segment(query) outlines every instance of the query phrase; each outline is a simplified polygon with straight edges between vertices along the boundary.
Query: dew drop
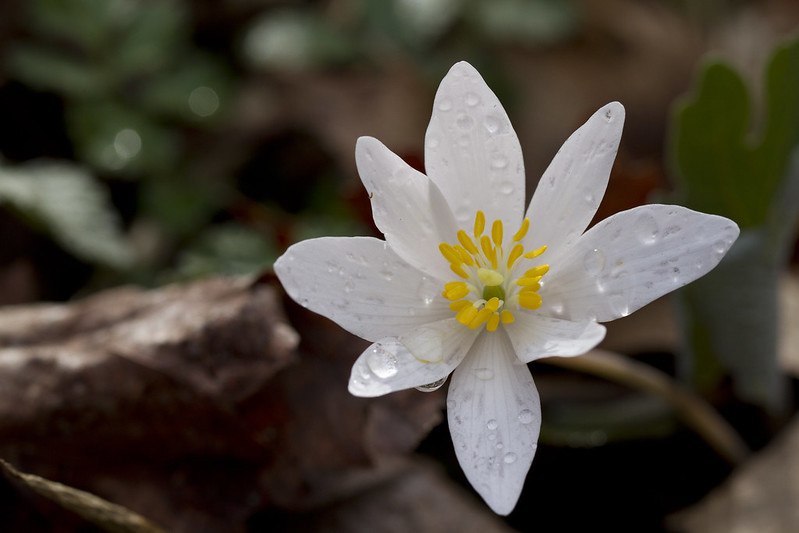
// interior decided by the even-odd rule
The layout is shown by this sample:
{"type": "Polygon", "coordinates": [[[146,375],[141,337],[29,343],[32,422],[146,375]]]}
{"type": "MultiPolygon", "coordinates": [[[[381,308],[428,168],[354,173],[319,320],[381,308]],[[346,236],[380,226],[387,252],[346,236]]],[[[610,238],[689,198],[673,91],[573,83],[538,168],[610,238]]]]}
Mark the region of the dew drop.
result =
{"type": "Polygon", "coordinates": [[[517,460],[517,456],[514,452],[509,452],[504,455],[503,459],[504,463],[508,464],[512,464],[513,463],[517,460]]]}
{"type": "Polygon", "coordinates": [[[434,382],[416,387],[415,388],[422,392],[433,392],[439,389],[443,386],[447,379],[447,376],[434,382]]]}
{"type": "Polygon", "coordinates": [[[468,106],[473,107],[480,103],[480,99],[478,95],[472,92],[469,92],[465,97],[465,101],[468,106]]]}
{"type": "Polygon", "coordinates": [[[523,424],[528,424],[532,423],[534,417],[532,411],[528,410],[529,409],[524,409],[519,413],[518,418],[519,422],[523,424]]]}
{"type": "Polygon", "coordinates": [[[308,306],[308,300],[304,298],[303,298],[299,300],[299,304],[304,308],[307,308],[308,306]]]}
{"type": "Polygon", "coordinates": [[[512,194],[515,190],[514,186],[511,182],[507,181],[503,182],[499,185],[499,191],[501,194],[508,195],[512,194]]]}
{"type": "Polygon", "coordinates": [[[448,98],[444,98],[439,101],[438,105],[438,109],[445,112],[451,110],[452,108],[452,103],[448,98]]]}
{"type": "Polygon", "coordinates": [[[610,295],[609,300],[610,305],[617,314],[622,317],[628,316],[630,314],[629,307],[628,299],[624,295],[620,293],[615,293],[610,295]]]}
{"type": "Polygon", "coordinates": [[[474,371],[475,376],[479,379],[484,381],[488,381],[494,378],[494,373],[492,369],[482,367],[484,368],[476,368],[474,371]]]}
{"type": "Polygon", "coordinates": [[[489,430],[493,430],[492,431],[497,429],[498,425],[497,421],[495,419],[491,419],[487,421],[486,426],[489,430]]]}
{"type": "Polygon", "coordinates": [[[647,213],[644,213],[640,215],[635,223],[635,232],[636,236],[641,243],[647,245],[653,244],[658,240],[659,228],[659,224],[651,214],[647,213]]]}
{"type": "Polygon", "coordinates": [[[499,442],[495,444],[496,449],[500,450],[504,448],[504,447],[503,443],[499,442]]]}
{"type": "Polygon", "coordinates": [[[428,148],[435,149],[439,146],[440,143],[437,137],[428,137],[427,142],[427,144],[426,142],[428,148]]]}
{"type": "Polygon", "coordinates": [[[497,155],[492,158],[491,163],[491,167],[495,169],[505,169],[508,165],[508,159],[501,155],[497,155]]]}
{"type": "Polygon", "coordinates": [[[605,254],[600,250],[595,248],[587,251],[583,257],[583,265],[586,273],[592,276],[598,275],[605,268],[605,254]]]}
{"type": "Polygon", "coordinates": [[[457,117],[456,122],[457,126],[463,130],[467,130],[472,128],[474,124],[474,119],[470,116],[464,113],[462,113],[457,117]]]}
{"type": "Polygon", "coordinates": [[[374,375],[381,379],[387,379],[396,375],[398,371],[398,361],[395,354],[387,350],[379,344],[375,344],[368,352],[366,358],[367,365],[374,375]]]}
{"type": "Polygon", "coordinates": [[[354,284],[352,280],[351,279],[346,281],[343,288],[346,293],[352,293],[354,290],[354,284]]]}
{"type": "Polygon", "coordinates": [[[496,434],[494,433],[490,433],[487,437],[487,438],[489,441],[493,441],[496,440],[496,434]]]}
{"type": "Polygon", "coordinates": [[[719,258],[723,257],[727,250],[727,244],[724,240],[719,240],[713,244],[713,251],[715,255],[719,258]]]}
{"type": "Polygon", "coordinates": [[[484,123],[485,127],[489,133],[493,134],[498,132],[500,128],[501,124],[498,118],[489,115],[485,118],[484,123]]]}

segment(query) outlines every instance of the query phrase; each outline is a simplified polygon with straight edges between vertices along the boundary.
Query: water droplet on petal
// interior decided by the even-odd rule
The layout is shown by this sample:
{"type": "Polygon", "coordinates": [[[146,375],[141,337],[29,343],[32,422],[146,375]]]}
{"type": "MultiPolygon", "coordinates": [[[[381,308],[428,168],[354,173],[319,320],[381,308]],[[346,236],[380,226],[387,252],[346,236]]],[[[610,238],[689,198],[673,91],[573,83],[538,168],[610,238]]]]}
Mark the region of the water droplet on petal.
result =
{"type": "Polygon", "coordinates": [[[486,426],[489,430],[493,430],[497,429],[498,425],[497,421],[495,419],[491,419],[487,421],[486,426]]]}
{"type": "Polygon", "coordinates": [[[517,459],[517,455],[513,452],[509,452],[504,455],[503,460],[506,464],[510,464],[514,463],[517,459]]]}
{"type": "Polygon", "coordinates": [[[500,127],[500,120],[493,116],[487,116],[485,119],[484,124],[489,133],[497,133],[500,127]]]}
{"type": "Polygon", "coordinates": [[[490,433],[487,438],[489,441],[493,441],[496,440],[496,434],[494,433],[490,433]]]}
{"type": "Polygon", "coordinates": [[[609,302],[614,311],[620,316],[624,317],[630,315],[629,307],[629,303],[627,298],[621,293],[614,293],[609,296],[609,302]]]}
{"type": "Polygon", "coordinates": [[[441,388],[446,381],[448,377],[444,377],[434,382],[416,387],[414,387],[418,390],[422,392],[433,392],[441,388]]]}
{"type": "Polygon", "coordinates": [[[504,447],[503,443],[499,442],[495,444],[496,449],[500,450],[504,448],[504,447]]]}
{"type": "Polygon", "coordinates": [[[440,142],[437,137],[428,137],[427,140],[427,147],[431,149],[435,149],[439,146],[440,142]]]}
{"type": "Polygon", "coordinates": [[[472,92],[468,93],[465,98],[465,101],[468,106],[473,107],[480,103],[480,99],[478,95],[472,92]]]}
{"type": "Polygon", "coordinates": [[[605,254],[600,250],[595,248],[589,250],[584,254],[583,261],[585,272],[591,276],[597,276],[605,267],[605,254]]]}
{"type": "Polygon", "coordinates": [[[452,103],[448,98],[444,98],[439,101],[438,106],[437,106],[440,111],[444,111],[444,112],[448,111],[452,109],[452,103]]]}
{"type": "Polygon", "coordinates": [[[528,424],[532,423],[534,417],[532,411],[528,410],[529,409],[524,409],[519,413],[518,418],[519,422],[523,424],[528,424]]]}
{"type": "Polygon", "coordinates": [[[505,169],[508,165],[508,159],[501,155],[497,155],[492,158],[491,163],[491,168],[498,169],[505,169]]]}
{"type": "Polygon", "coordinates": [[[723,255],[727,252],[728,246],[726,242],[721,239],[713,244],[713,251],[715,255],[719,258],[723,257],[723,255]]]}
{"type": "Polygon", "coordinates": [[[472,128],[474,124],[474,119],[470,116],[464,113],[462,113],[457,117],[456,122],[457,126],[463,130],[467,130],[472,128]]]}
{"type": "Polygon", "coordinates": [[[492,369],[482,367],[484,368],[476,368],[474,371],[475,376],[480,380],[487,381],[493,379],[494,373],[492,369]]]}
{"type": "Polygon", "coordinates": [[[398,361],[395,354],[387,350],[381,344],[376,344],[367,352],[366,361],[367,365],[374,375],[381,379],[387,379],[394,376],[398,373],[398,361]]]}
{"type": "Polygon", "coordinates": [[[653,244],[658,240],[659,232],[659,225],[655,218],[650,213],[642,213],[635,223],[635,233],[639,241],[643,244],[649,245],[653,244]]]}
{"type": "Polygon", "coordinates": [[[352,280],[350,279],[345,282],[344,287],[344,292],[349,293],[353,292],[354,288],[354,284],[352,280]]]}
{"type": "Polygon", "coordinates": [[[511,182],[507,181],[503,182],[499,185],[499,191],[501,194],[508,195],[512,194],[515,190],[514,186],[511,182]]]}

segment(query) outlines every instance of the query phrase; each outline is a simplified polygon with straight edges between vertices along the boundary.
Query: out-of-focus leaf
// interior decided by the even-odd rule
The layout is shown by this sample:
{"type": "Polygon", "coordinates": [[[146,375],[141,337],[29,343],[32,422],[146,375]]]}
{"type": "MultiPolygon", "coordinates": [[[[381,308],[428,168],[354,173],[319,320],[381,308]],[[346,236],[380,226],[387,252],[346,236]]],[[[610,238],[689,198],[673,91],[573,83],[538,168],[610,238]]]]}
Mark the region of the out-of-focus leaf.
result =
{"type": "Polygon", "coordinates": [[[114,34],[109,31],[107,21],[124,16],[131,7],[130,2],[109,0],[71,0],[66,2],[62,0],[34,0],[26,3],[26,7],[30,10],[32,26],[42,35],[52,38],[71,42],[88,50],[100,50],[108,44],[109,36],[114,34]]]}
{"type": "Polygon", "coordinates": [[[791,151],[799,142],[799,38],[777,49],[767,69],[765,119],[762,130],[753,143],[749,133],[752,121],[750,100],[745,85],[738,73],[724,63],[714,62],[705,66],[697,94],[677,107],[671,139],[675,173],[680,182],[680,191],[687,205],[702,211],[723,215],[734,219],[744,228],[763,224],[775,195],[785,175],[791,151]]]}
{"type": "Polygon", "coordinates": [[[78,60],[63,53],[49,50],[36,46],[29,46],[21,45],[12,49],[8,56],[8,67],[15,76],[31,86],[41,90],[47,90],[65,94],[74,97],[84,97],[100,94],[107,88],[107,81],[102,71],[83,61],[78,60]]]}
{"type": "Polygon", "coordinates": [[[440,37],[445,30],[460,16],[464,8],[465,0],[393,0],[393,2],[368,2],[376,5],[393,3],[397,18],[402,23],[405,40],[411,42],[428,41],[440,37]]]}
{"type": "Polygon", "coordinates": [[[131,109],[110,101],[75,103],[67,108],[67,124],[81,159],[100,169],[116,173],[123,176],[139,172],[158,174],[172,167],[177,154],[176,140],[173,132],[162,127],[146,116],[131,109]]]}
{"type": "Polygon", "coordinates": [[[134,7],[124,30],[120,32],[111,67],[120,74],[134,74],[151,73],[168,67],[174,57],[182,54],[189,42],[189,38],[185,12],[176,1],[163,1],[157,2],[148,2],[134,7]]]}
{"type": "Polygon", "coordinates": [[[198,187],[196,183],[181,181],[164,177],[160,179],[150,179],[142,183],[141,204],[141,211],[144,216],[158,221],[168,233],[176,236],[185,234],[194,230],[199,227],[208,223],[212,214],[225,200],[225,195],[204,187],[198,187]]]}
{"type": "Polygon", "coordinates": [[[264,236],[244,226],[231,223],[212,227],[205,231],[180,257],[175,275],[179,278],[192,278],[214,274],[239,275],[257,273],[273,263],[278,254],[275,246],[265,240],[264,236]]]}
{"type": "Polygon", "coordinates": [[[571,1],[553,0],[495,0],[491,2],[475,2],[472,22],[491,39],[501,42],[512,42],[529,45],[548,44],[559,42],[572,34],[577,26],[577,11],[571,1]]]}
{"type": "Polygon", "coordinates": [[[295,70],[324,66],[341,62],[350,58],[354,52],[353,45],[345,34],[337,29],[316,13],[299,11],[280,11],[268,13],[257,20],[248,30],[244,39],[243,51],[246,59],[250,64],[261,68],[295,70]]]}
{"type": "Polygon", "coordinates": [[[90,493],[67,486],[38,476],[21,472],[17,470],[5,461],[0,460],[0,468],[5,475],[29,488],[40,495],[77,514],[106,531],[116,533],[157,533],[165,531],[136,513],[126,508],[103,499],[90,493]]]}
{"type": "Polygon", "coordinates": [[[209,57],[196,53],[183,60],[177,67],[155,78],[143,88],[140,100],[149,111],[194,122],[202,122],[219,115],[229,100],[231,92],[229,76],[219,64],[209,57]]]}
{"type": "Polygon", "coordinates": [[[119,222],[105,191],[84,171],[67,163],[41,162],[18,167],[0,166],[0,204],[6,204],[48,233],[67,250],[83,259],[108,265],[117,268],[125,268],[133,262],[132,249],[121,231],[119,222]]]}

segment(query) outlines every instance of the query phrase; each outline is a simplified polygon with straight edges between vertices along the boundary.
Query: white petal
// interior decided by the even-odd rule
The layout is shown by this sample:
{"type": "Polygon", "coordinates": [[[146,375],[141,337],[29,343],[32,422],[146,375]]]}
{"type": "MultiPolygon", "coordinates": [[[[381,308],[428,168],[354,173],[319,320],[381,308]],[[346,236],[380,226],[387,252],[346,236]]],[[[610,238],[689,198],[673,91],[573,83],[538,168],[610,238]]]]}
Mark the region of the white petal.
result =
{"type": "Polygon", "coordinates": [[[621,136],[625,115],[624,107],[619,102],[613,102],[600,109],[566,140],[539,181],[526,215],[531,221],[530,230],[523,243],[527,249],[536,249],[544,245],[548,246],[547,259],[552,259],[560,249],[565,249],[575,242],[585,230],[592,219],[604,195],[621,136]]]}
{"type": "Polygon", "coordinates": [[[519,362],[504,331],[481,334],[464,361],[453,373],[447,401],[449,426],[458,460],[470,483],[496,513],[505,515],[512,511],[517,501],[537,447],[541,419],[539,397],[527,366],[519,362]]]}
{"type": "Polygon", "coordinates": [[[447,377],[463,359],[474,341],[475,332],[457,323],[454,318],[420,327],[400,338],[385,338],[371,345],[356,361],[352,369],[349,385],[350,394],[362,397],[375,397],[391,392],[429,384],[447,377]]]}
{"type": "Polygon", "coordinates": [[[384,337],[399,335],[417,326],[453,316],[441,294],[441,283],[404,262],[384,241],[368,237],[326,237],[303,241],[292,246],[274,263],[275,272],[291,298],[307,308],[332,320],[345,329],[367,340],[374,341],[384,337]]]}
{"type": "Polygon", "coordinates": [[[477,209],[484,210],[489,226],[496,219],[502,219],[508,231],[516,231],[524,209],[524,172],[522,154],[517,136],[503,107],[477,71],[469,63],[459,62],[452,67],[441,83],[435,98],[431,120],[425,137],[425,163],[427,176],[435,182],[446,198],[460,227],[471,227],[477,209]]]}
{"type": "Polygon", "coordinates": [[[561,316],[574,320],[595,319],[602,322],[628,315],[651,301],[700,277],[716,266],[738,236],[739,230],[735,223],[723,217],[696,212],[680,206],[652,204],[621,212],[602,221],[585,233],[573,247],[562,254],[557,264],[553,264],[540,293],[546,306],[561,312],[561,316]]]}
{"type": "Polygon", "coordinates": [[[446,281],[453,276],[448,263],[441,255],[438,248],[440,243],[454,241],[458,229],[446,200],[436,186],[423,174],[413,169],[376,139],[369,137],[360,137],[356,145],[356,160],[359,173],[370,198],[375,222],[393,250],[410,264],[430,275],[446,281]]]}
{"type": "Polygon", "coordinates": [[[521,362],[527,363],[542,357],[553,356],[574,356],[583,354],[596,346],[605,337],[606,328],[590,319],[577,322],[545,316],[535,313],[531,314],[520,312],[515,314],[516,322],[504,326],[517,355],[521,362]]]}

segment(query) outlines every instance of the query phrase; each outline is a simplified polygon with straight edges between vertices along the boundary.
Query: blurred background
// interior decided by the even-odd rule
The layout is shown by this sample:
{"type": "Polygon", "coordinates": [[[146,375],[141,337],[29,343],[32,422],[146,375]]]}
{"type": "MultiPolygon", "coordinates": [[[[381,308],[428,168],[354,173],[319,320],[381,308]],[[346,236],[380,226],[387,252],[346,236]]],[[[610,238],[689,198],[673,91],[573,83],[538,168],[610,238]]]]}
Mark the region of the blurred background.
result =
{"type": "MultiPolygon", "coordinates": [[[[461,476],[445,425],[439,425],[444,394],[410,392],[379,407],[345,396],[348,370],[363,344],[280,298],[272,320],[299,334],[278,371],[263,374],[245,395],[194,383],[156,385],[149,373],[141,378],[142,388],[125,397],[134,404],[160,387],[187,390],[214,405],[225,422],[198,422],[208,412],[187,407],[195,415],[186,420],[176,413],[153,432],[146,424],[127,435],[150,408],[97,407],[116,392],[97,385],[77,401],[61,387],[89,367],[67,372],[56,363],[35,373],[24,371],[56,344],[43,342],[53,329],[37,314],[35,302],[77,302],[123,284],[158,289],[174,282],[263,274],[254,285],[278,295],[270,265],[290,243],[320,235],[380,235],[371,221],[370,204],[355,171],[354,142],[362,134],[376,137],[417,168],[423,169],[423,138],[436,88],[449,66],[466,59],[499,95],[523,144],[529,200],[537,180],[563,141],[598,108],[614,99],[627,107],[627,123],[606,197],[596,218],[658,199],[695,199],[680,180],[689,174],[670,140],[680,130],[677,102],[694,93],[709,57],[736,70],[750,91],[753,126],[763,128],[769,59],[799,26],[799,4],[793,0],[6,0],[0,6],[0,382],[16,384],[0,393],[0,413],[10,414],[23,399],[38,407],[24,417],[0,420],[1,455],[22,467],[124,504],[171,531],[543,531],[611,524],[615,530],[690,530],[691,524],[708,523],[667,517],[700,501],[737,469],[676,413],[673,401],[631,387],[542,363],[533,369],[544,403],[542,442],[517,510],[505,520],[490,516],[461,476]],[[367,487],[390,487],[409,460],[436,481],[416,481],[409,486],[350,506],[367,487]],[[340,390],[327,408],[297,407],[299,391],[340,390]],[[324,447],[293,428],[292,416],[310,416],[319,440],[335,432],[338,442],[324,447]],[[332,429],[336,409],[352,409],[359,424],[332,429]],[[390,421],[404,431],[392,445],[373,432],[390,421]],[[161,457],[158,443],[207,430],[161,457]],[[414,483],[454,491],[453,501],[427,494],[414,483]],[[460,506],[481,517],[447,523],[460,506]],[[227,431],[230,438],[208,449],[209,433],[227,431]],[[92,421],[65,419],[65,413],[96,412],[92,421]],[[320,455],[320,464],[297,460],[297,455],[320,455]],[[292,479],[289,497],[276,480],[292,479]],[[391,494],[411,494],[400,505],[391,494]],[[247,427],[228,428],[232,417],[247,427]]],[[[798,325],[796,278],[783,273],[797,262],[795,223],[784,219],[786,245],[769,276],[778,311],[768,315],[772,329],[786,323],[772,349],[779,356],[780,399],[739,394],[728,378],[687,387],[717,409],[751,449],[765,448],[790,421],[795,403],[791,375],[799,366],[787,338],[798,325]]],[[[669,299],[611,326],[604,347],[674,377],[686,340],[682,304],[669,299]]],[[[4,490],[11,502],[0,508],[22,530],[92,531],[96,527],[28,494],[10,481],[4,490]]],[[[73,319],[68,342],[78,342],[86,307],[52,306],[73,319]]],[[[784,513],[799,497],[799,473],[783,482],[784,513]]],[[[130,379],[125,372],[96,376],[97,382],[130,379]]],[[[175,356],[177,370],[192,366],[192,360],[175,356]]],[[[709,522],[730,531],[720,514],[709,522]]]]}

